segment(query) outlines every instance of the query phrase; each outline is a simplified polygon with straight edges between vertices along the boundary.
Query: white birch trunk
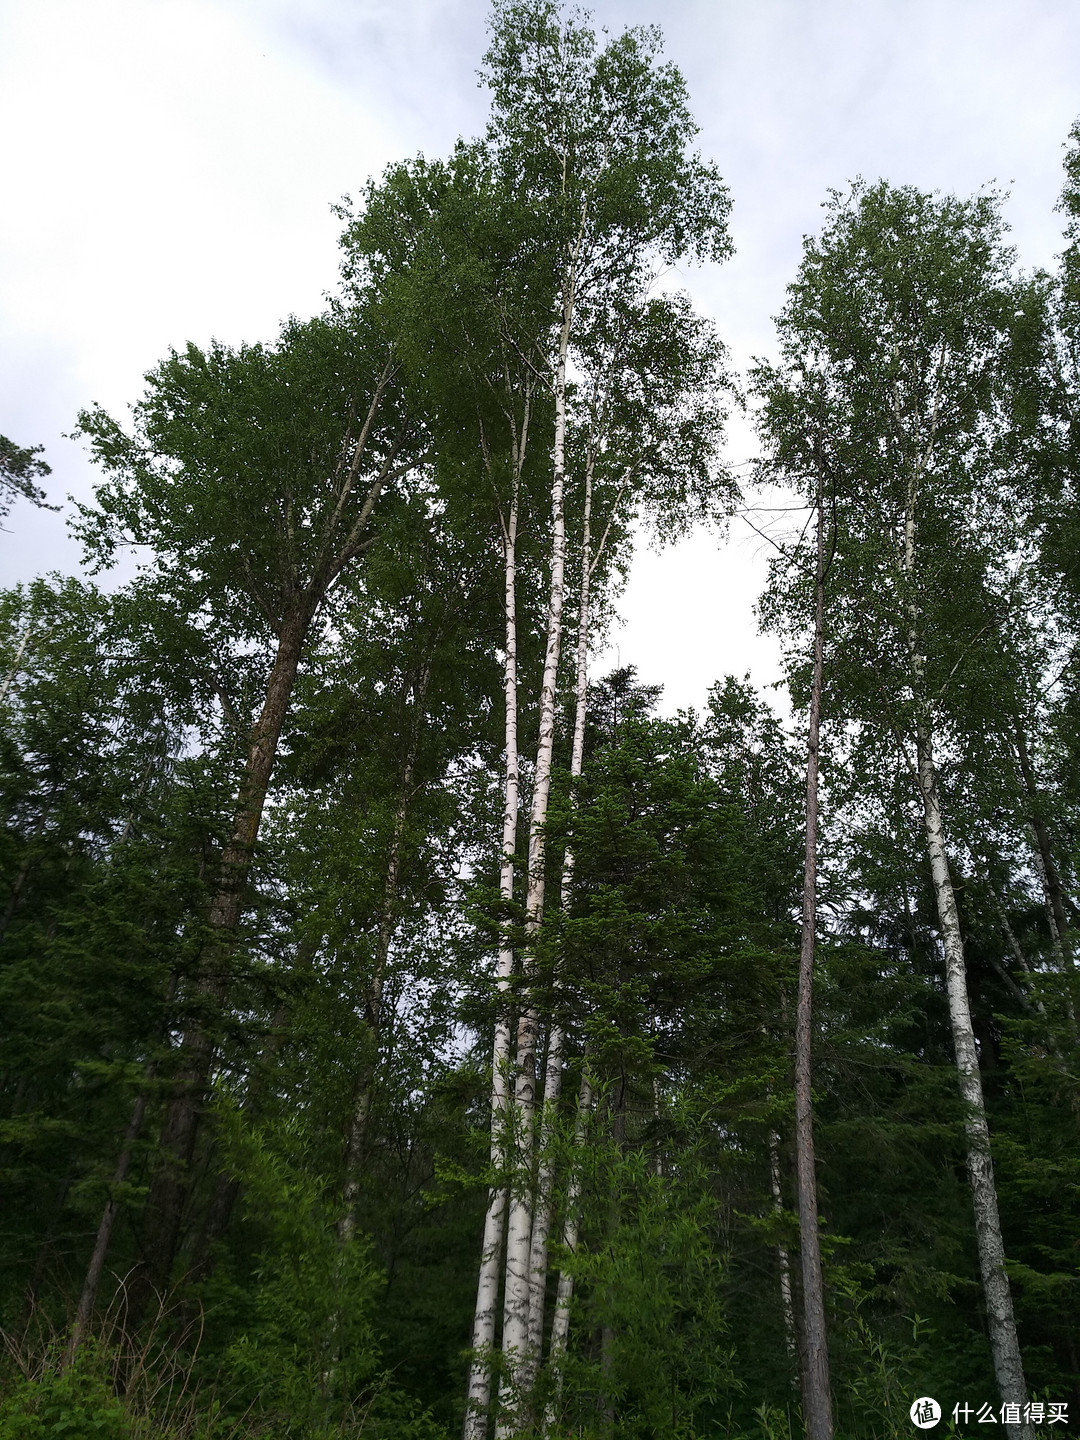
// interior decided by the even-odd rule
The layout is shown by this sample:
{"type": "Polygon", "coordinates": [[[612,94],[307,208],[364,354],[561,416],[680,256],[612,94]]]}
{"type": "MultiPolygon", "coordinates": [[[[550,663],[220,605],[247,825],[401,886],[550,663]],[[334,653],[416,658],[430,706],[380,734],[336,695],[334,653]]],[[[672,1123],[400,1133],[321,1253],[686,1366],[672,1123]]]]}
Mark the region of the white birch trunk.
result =
{"type": "MultiPolygon", "coordinates": [[[[537,1194],[530,1249],[530,1285],[528,1342],[530,1362],[534,1370],[541,1363],[549,1242],[553,1203],[554,1165],[553,1145],[561,1087],[565,1036],[556,1018],[549,1032],[541,1123],[537,1194]]],[[[570,770],[572,784],[582,773],[588,681],[588,650],[590,619],[590,584],[592,568],[591,518],[594,458],[591,446],[586,466],[582,537],[581,576],[579,597],[576,669],[575,719],[570,770]]],[[[560,905],[565,905],[570,894],[574,862],[573,850],[566,846],[560,884],[560,905]]]]}
{"type": "MultiPolygon", "coordinates": [[[[510,1130],[515,1148],[507,1235],[502,1346],[503,1378],[501,1415],[496,1433],[500,1440],[514,1433],[519,1402],[531,1388],[534,1366],[529,1350],[530,1265],[533,1209],[532,1184],[537,1038],[539,1019],[534,1002],[526,995],[518,1024],[510,1130]]],[[[545,827],[549,800],[555,727],[558,664],[561,647],[566,536],[564,510],[567,359],[574,304],[574,282],[571,268],[563,298],[563,313],[554,377],[554,420],[551,563],[545,659],[539,709],[539,733],[529,830],[526,911],[526,933],[529,940],[537,935],[542,918],[544,899],[545,827]]]]}
{"type": "MultiPolygon", "coordinates": [[[[133,1150],[141,1131],[147,1104],[146,1092],[138,1095],[124,1138],[119,1158],[112,1179],[112,1187],[106,1201],[70,1335],[61,1362],[61,1372],[66,1371],[73,1362],[91,1322],[115,1221],[120,1211],[120,1201],[116,1192],[127,1178],[133,1150]]],[[[147,1080],[152,1077],[152,1068],[147,1070],[147,1080]]]]}
{"type": "MultiPolygon", "coordinates": [[[[918,607],[909,591],[907,643],[917,710],[916,733],[917,778],[923,810],[926,841],[945,960],[946,986],[955,1059],[962,1099],[966,1105],[965,1131],[969,1180],[972,1194],[978,1256],[995,1374],[1002,1403],[1026,1406],[1027,1394],[1005,1261],[979,1061],[968,999],[965,956],[954,887],[949,869],[929,713],[925,698],[925,659],[919,648],[918,607]]],[[[936,405],[925,456],[909,477],[901,567],[909,587],[914,579],[916,542],[915,509],[919,481],[932,453],[937,414],[936,405]]],[[[1010,1440],[1033,1440],[1034,1431],[1030,1423],[1003,1426],[1010,1440]]]]}
{"type": "MultiPolygon", "coordinates": [[[[977,1246],[995,1373],[1003,1403],[1026,1405],[1027,1395],[1004,1252],[979,1064],[967,992],[965,958],[954,889],[948,864],[931,733],[924,719],[918,725],[918,773],[923,802],[926,838],[945,957],[946,983],[956,1064],[967,1113],[965,1124],[968,1169],[975,1217],[977,1246]]],[[[1031,1425],[1004,1426],[1011,1440],[1029,1440],[1034,1433],[1031,1425]]]]}
{"type": "MultiPolygon", "coordinates": [[[[464,1440],[486,1440],[491,1398],[491,1364],[498,1310],[501,1253],[508,1197],[505,1182],[507,1167],[507,1110],[510,1063],[510,1024],[507,1003],[515,956],[509,935],[504,928],[497,964],[498,1007],[493,1045],[490,1160],[496,1183],[490,1189],[485,1221],[472,1338],[473,1356],[468,1380],[464,1440]]],[[[519,770],[517,712],[516,544],[519,498],[519,480],[529,417],[526,409],[508,521],[504,529],[505,589],[505,656],[504,663],[505,745],[504,808],[499,897],[508,906],[513,897],[519,798],[519,770]]]]}
{"type": "Polygon", "coordinates": [[[9,671],[0,687],[0,702],[2,702],[19,671],[23,656],[26,650],[33,631],[32,623],[27,625],[21,636],[17,651],[9,671]]]}
{"type": "MultiPolygon", "coordinates": [[[[545,1411],[543,1433],[549,1436],[554,1430],[562,1386],[562,1365],[568,1344],[570,1313],[574,1284],[573,1271],[563,1268],[560,1272],[549,1346],[549,1363],[552,1380],[552,1397],[545,1411]]],[[[562,1239],[563,1248],[569,1256],[576,1253],[579,1238],[581,1177],[579,1165],[573,1165],[568,1181],[562,1239]]],[[[583,1061],[574,1136],[575,1151],[579,1151],[584,1144],[593,1095],[586,1054],[583,1061]]]]}
{"type": "Polygon", "coordinates": [[[1063,931],[1055,905],[1049,877],[1035,824],[1029,821],[1026,827],[1031,843],[1031,852],[1034,865],[1039,878],[1044,910],[1051,939],[1051,945],[1059,973],[1064,974],[1067,967],[1063,931]]]}

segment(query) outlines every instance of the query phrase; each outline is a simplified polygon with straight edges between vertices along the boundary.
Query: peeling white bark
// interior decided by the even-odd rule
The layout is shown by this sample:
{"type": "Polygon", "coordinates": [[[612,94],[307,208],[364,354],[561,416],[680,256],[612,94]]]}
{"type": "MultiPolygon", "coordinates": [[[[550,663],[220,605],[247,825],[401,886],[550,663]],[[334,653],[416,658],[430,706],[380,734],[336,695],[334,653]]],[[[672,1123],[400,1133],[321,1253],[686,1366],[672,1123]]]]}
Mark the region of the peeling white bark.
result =
{"type": "MultiPolygon", "coordinates": [[[[933,730],[925,694],[925,658],[919,647],[919,610],[910,588],[914,577],[916,546],[916,501],[922,474],[932,455],[937,417],[936,400],[928,444],[921,463],[908,476],[901,569],[908,588],[907,602],[908,620],[907,644],[916,714],[917,781],[923,808],[926,841],[945,960],[946,986],[955,1058],[961,1094],[966,1107],[965,1131],[969,1180],[972,1195],[978,1256],[995,1374],[1002,1402],[1025,1407],[1027,1394],[1005,1259],[981,1077],[967,990],[966,963],[954,888],[949,867],[934,752],[933,730]]],[[[1033,1440],[1034,1428],[1029,1424],[1003,1426],[1010,1440],[1033,1440]]]]}
{"type": "MultiPolygon", "coordinates": [[[[515,1432],[520,1401],[529,1394],[536,1367],[529,1346],[530,1268],[533,1221],[533,1168],[537,1038],[540,1019],[531,997],[526,997],[518,1022],[514,1089],[509,1101],[510,1129],[515,1149],[511,1169],[510,1206],[507,1235],[502,1342],[503,1380],[497,1436],[501,1440],[515,1432]]],[[[538,933],[543,913],[545,882],[545,831],[550,791],[556,715],[557,678],[562,635],[566,538],[564,505],[567,392],[567,361],[574,304],[574,280],[572,267],[564,290],[562,322],[553,383],[555,414],[551,503],[551,559],[545,659],[539,709],[539,732],[529,831],[526,906],[526,934],[530,943],[538,933]]]]}
{"type": "MultiPolygon", "coordinates": [[[[493,1042],[490,1163],[496,1183],[490,1188],[482,1245],[472,1338],[473,1355],[468,1379],[464,1440],[486,1440],[491,1399],[491,1357],[495,1344],[503,1236],[508,1197],[504,1179],[507,1168],[507,1108],[510,1067],[510,1028],[507,1001],[514,963],[514,950],[505,928],[495,971],[499,1002],[493,1042]]],[[[504,799],[500,896],[507,906],[513,898],[519,799],[519,764],[517,720],[516,546],[519,506],[519,478],[527,437],[528,407],[515,460],[515,483],[503,536],[505,573],[505,653],[504,660],[505,748],[504,799]]]]}
{"type": "MultiPolygon", "coordinates": [[[[1007,1273],[979,1064],[968,999],[964,951],[955,894],[948,865],[930,728],[925,720],[920,721],[917,734],[919,783],[923,801],[926,837],[945,957],[946,983],[956,1065],[967,1114],[965,1121],[968,1169],[975,1217],[977,1246],[995,1373],[1002,1402],[1025,1406],[1027,1394],[1007,1273]]],[[[1011,1440],[1029,1440],[1034,1432],[1030,1425],[1004,1426],[1011,1440]]]]}
{"type": "MultiPolygon", "coordinates": [[[[533,1223],[530,1252],[528,1350],[533,1371],[539,1366],[542,1352],[549,1241],[553,1206],[554,1168],[553,1146],[561,1088],[565,1037],[560,1025],[554,1020],[549,1034],[541,1121],[536,1208],[533,1223]]],[[[582,530],[576,669],[575,719],[570,768],[571,784],[579,778],[582,770],[588,683],[588,648],[590,621],[590,583],[593,565],[591,531],[594,455],[591,447],[586,462],[585,489],[582,530]]],[[[572,848],[567,846],[564,856],[560,888],[560,905],[567,903],[572,882],[574,861],[572,848]]]]}

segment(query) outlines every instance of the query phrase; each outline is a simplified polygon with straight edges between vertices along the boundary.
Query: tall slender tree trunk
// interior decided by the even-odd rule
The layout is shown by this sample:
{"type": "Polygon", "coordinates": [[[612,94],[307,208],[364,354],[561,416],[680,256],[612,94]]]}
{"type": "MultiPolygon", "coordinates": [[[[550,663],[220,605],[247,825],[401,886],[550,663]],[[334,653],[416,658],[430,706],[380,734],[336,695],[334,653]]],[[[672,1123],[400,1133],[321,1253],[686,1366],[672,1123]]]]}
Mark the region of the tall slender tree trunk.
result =
{"type": "MultiPolygon", "coordinates": [[[[215,1263],[215,1248],[228,1231],[242,1192],[241,1180],[236,1176],[219,1167],[214,1178],[213,1186],[196,1239],[192,1248],[191,1262],[186,1277],[189,1284],[202,1283],[211,1276],[215,1263]]],[[[245,1109],[250,1107],[250,1099],[245,1109]]]]}
{"type": "Polygon", "coordinates": [[[833,1430],[828,1348],[820,1249],[812,1104],[812,1016],[814,961],[815,957],[820,716],[823,661],[825,555],[824,508],[819,479],[816,512],[813,661],[807,753],[806,826],[802,924],[795,1033],[795,1139],[803,1304],[803,1361],[801,1372],[804,1420],[808,1440],[832,1440],[833,1430]]]}
{"type": "MultiPolygon", "coordinates": [[[[563,1365],[569,1338],[570,1315],[574,1285],[574,1271],[564,1266],[560,1271],[549,1345],[549,1364],[552,1380],[552,1394],[544,1415],[544,1435],[552,1434],[556,1423],[562,1387],[563,1365]]],[[[569,1256],[576,1253],[579,1238],[580,1220],[581,1171],[579,1164],[572,1164],[566,1190],[562,1240],[563,1249],[569,1256]]],[[[583,1058],[574,1134],[574,1149],[579,1155],[585,1143],[589,1117],[592,1108],[593,1090],[589,1069],[589,1057],[587,1052],[583,1058]]]]}
{"type": "MultiPolygon", "coordinates": [[[[916,709],[915,736],[918,786],[924,815],[924,829],[945,959],[946,988],[959,1088],[966,1108],[965,1129],[968,1174],[972,1195],[978,1257],[995,1374],[1002,1403],[1018,1405],[1023,1416],[1027,1393],[1005,1260],[979,1060],[969,1004],[965,955],[954,886],[949,868],[929,708],[925,696],[925,660],[919,644],[919,614],[914,591],[916,548],[916,503],[920,472],[914,471],[908,484],[901,569],[908,592],[908,651],[916,709]]],[[[1032,1440],[1034,1430],[1030,1423],[1003,1426],[1011,1440],[1032,1440]]]]}
{"type": "MultiPolygon", "coordinates": [[[[990,878],[988,865],[985,883],[1011,954],[1019,970],[1031,984],[1032,972],[1023,950],[1009,920],[1004,904],[990,878]]],[[[1031,1012],[1037,1013],[1045,1023],[1048,1018],[1042,997],[1037,989],[1030,990],[1020,986],[1003,966],[995,965],[1004,982],[1022,1006],[1031,1012]]],[[[1048,1050],[1059,1068],[1066,1070],[1060,1049],[1052,1034],[1048,1029],[1046,1041],[1048,1050]]],[[[992,956],[991,963],[995,963],[992,956]]]]}
{"type": "Polygon", "coordinates": [[[199,1013],[181,1042],[173,1092],[166,1105],[160,1134],[160,1155],[148,1192],[142,1231],[143,1266],[132,1287],[129,1322],[137,1323],[153,1293],[166,1289],[178,1245],[188,1188],[188,1175],[211,1069],[215,1046],[213,1023],[227,992],[227,956],[244,908],[247,880],[281,732],[314,608],[305,600],[283,625],[260,716],[253,728],[231,833],[223,851],[218,888],[209,907],[208,923],[210,932],[196,989],[199,1013]]]}
{"type": "MultiPolygon", "coordinates": [[[[542,1359],[549,1244],[554,1197],[555,1164],[553,1147],[558,1121],[558,1108],[561,1091],[565,1038],[561,1023],[555,1015],[549,1032],[540,1133],[540,1146],[536,1205],[531,1238],[528,1349],[534,1375],[542,1359]]],[[[593,566],[591,528],[594,458],[591,447],[586,466],[582,532],[576,668],[575,716],[570,769],[571,786],[582,773],[588,688],[588,653],[590,622],[590,583],[593,566]]],[[[561,878],[559,904],[565,906],[569,901],[575,857],[571,846],[565,848],[561,878]]]]}
{"type": "Polygon", "coordinates": [[[179,1049],[179,1062],[160,1130],[159,1159],[148,1192],[142,1232],[143,1263],[132,1287],[128,1323],[136,1324],[150,1295],[167,1287],[177,1251],[198,1127],[212,1070],[215,1047],[214,1025],[228,993],[231,952],[246,902],[249,876],[281,733],[310,626],[331,584],[362,551],[372,511],[388,486],[417,462],[412,431],[401,432],[384,458],[346,533],[342,533],[347,506],[357,495],[357,482],[376,416],[398,367],[392,358],[384,367],[357,435],[349,422],[335,474],[336,501],[319,523],[318,553],[306,586],[296,580],[292,550],[278,556],[279,575],[292,573],[294,580],[275,625],[278,642],[259,716],[251,730],[231,828],[221,856],[218,884],[207,915],[208,936],[195,986],[193,1014],[179,1049]]]}
{"type": "MultiPolygon", "coordinates": [[[[83,1340],[92,1317],[116,1220],[121,1208],[119,1197],[115,1192],[127,1178],[135,1145],[142,1131],[147,1105],[147,1089],[143,1088],[137,1097],[122,1141],[108,1196],[102,1214],[62,1363],[64,1370],[71,1364],[83,1340]]],[[[179,982],[178,974],[173,970],[166,993],[166,1005],[175,997],[179,982]]],[[[144,1088],[154,1079],[158,1067],[151,1061],[143,1077],[144,1088]]],[[[164,1041],[164,1034],[158,1038],[164,1041]]]]}
{"type": "Polygon", "coordinates": [[[86,1333],[92,1317],[116,1218],[120,1212],[121,1202],[117,1191],[127,1178],[133,1151],[142,1129],[146,1110],[147,1098],[145,1091],[138,1095],[126,1130],[112,1180],[112,1189],[105,1204],[62,1362],[62,1369],[67,1369],[73,1361],[86,1333]]]}
{"type": "MultiPolygon", "coordinates": [[[[510,1127],[513,1155],[506,1251],[502,1347],[503,1355],[502,1411],[496,1432],[500,1440],[514,1432],[521,1400],[528,1396],[534,1372],[529,1347],[530,1270],[533,1210],[533,1170],[536,1052],[539,1018],[534,998],[526,991],[518,1021],[510,1127]]],[[[529,830],[526,906],[526,965],[531,965],[531,952],[542,921],[545,884],[545,834],[555,736],[557,681],[562,633],[566,539],[564,505],[567,398],[567,362],[574,305],[574,280],[571,268],[563,295],[562,320],[554,377],[554,431],[551,506],[551,560],[545,658],[539,710],[539,731],[529,830]]]]}
{"type": "MultiPolygon", "coordinates": [[[[494,1178],[486,1211],[472,1335],[472,1357],[467,1388],[464,1440],[485,1440],[488,1430],[491,1395],[492,1358],[495,1344],[503,1238],[507,1205],[507,1105],[511,1063],[509,993],[514,966],[514,949],[508,915],[503,921],[496,973],[497,999],[492,1067],[490,1162],[494,1178]]],[[[519,787],[516,579],[516,552],[521,472],[528,421],[527,408],[509,512],[503,531],[505,636],[504,673],[505,735],[504,805],[499,897],[508,911],[513,899],[517,846],[519,787]]]]}
{"type": "MultiPolygon", "coordinates": [[[[965,1127],[968,1170],[974,1209],[978,1255],[995,1373],[1002,1402],[1025,1406],[1027,1393],[1006,1267],[980,1069],[968,998],[965,956],[954,887],[949,869],[930,726],[925,716],[919,722],[917,734],[918,774],[923,804],[926,838],[945,957],[946,985],[956,1065],[966,1110],[965,1127]]],[[[1029,1424],[1004,1427],[1012,1440],[1029,1440],[1034,1432],[1029,1424]]]]}
{"type": "MultiPolygon", "coordinates": [[[[615,1282],[611,1279],[605,1287],[605,1306],[608,1310],[608,1316],[599,1327],[600,1371],[601,1378],[598,1410],[603,1434],[612,1438],[616,1437],[617,1411],[612,1376],[616,1349],[617,1331],[611,1313],[615,1296],[615,1282]]],[[[625,1069],[610,1094],[608,1108],[615,1155],[621,1159],[625,1152],[626,1142],[627,1077],[625,1069]]],[[[606,1221],[608,1248],[612,1245],[620,1223],[621,1207],[617,1182],[610,1189],[610,1199],[606,1221]]]]}

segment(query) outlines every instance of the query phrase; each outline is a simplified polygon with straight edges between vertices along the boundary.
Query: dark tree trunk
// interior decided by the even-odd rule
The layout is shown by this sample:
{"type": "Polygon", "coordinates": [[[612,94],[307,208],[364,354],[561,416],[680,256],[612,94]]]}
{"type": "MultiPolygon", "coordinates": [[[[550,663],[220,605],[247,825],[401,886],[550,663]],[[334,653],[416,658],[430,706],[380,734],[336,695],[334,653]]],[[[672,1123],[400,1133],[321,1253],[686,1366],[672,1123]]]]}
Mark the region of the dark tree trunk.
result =
{"type": "Polygon", "coordinates": [[[215,1245],[223,1238],[230,1224],[241,1190],[241,1184],[239,1178],[219,1170],[214,1179],[214,1184],[195,1246],[188,1278],[193,1284],[207,1279],[213,1270],[215,1245]]]}
{"type": "Polygon", "coordinates": [[[227,994],[229,963],[233,938],[244,910],[248,877],[280,737],[314,607],[304,598],[283,626],[261,713],[253,728],[230,837],[223,850],[218,888],[210,906],[208,920],[211,934],[204,952],[195,994],[198,1010],[179,1047],[179,1063],[162,1122],[159,1159],[151,1181],[144,1214],[142,1237],[143,1263],[132,1285],[128,1315],[131,1326],[139,1322],[153,1294],[167,1290],[176,1254],[187,1197],[189,1172],[215,1054],[215,1023],[227,994]]]}
{"type": "Polygon", "coordinates": [[[833,1430],[828,1351],[819,1234],[812,1105],[812,1011],[816,926],[816,899],[820,714],[823,664],[825,545],[823,505],[820,484],[816,502],[816,540],[813,663],[808,734],[805,861],[801,941],[795,1035],[795,1131],[803,1309],[803,1349],[801,1374],[804,1421],[808,1440],[832,1440],[833,1430]]]}
{"type": "Polygon", "coordinates": [[[64,1370],[71,1364],[84,1337],[92,1317],[116,1218],[120,1210],[120,1199],[115,1192],[126,1180],[134,1147],[141,1132],[146,1110],[147,1099],[145,1091],[137,1097],[124,1137],[120,1153],[112,1179],[112,1189],[104,1207],[87,1271],[62,1363],[64,1370]]]}
{"type": "MultiPolygon", "coordinates": [[[[617,1434],[617,1412],[611,1385],[617,1335],[614,1325],[608,1320],[601,1325],[599,1334],[600,1348],[601,1389],[599,1411],[603,1433],[611,1438],[617,1434]]],[[[623,1071],[614,1089],[610,1102],[611,1131],[620,1159],[626,1148],[627,1075],[623,1071]]],[[[612,1188],[611,1202],[607,1219],[609,1235],[614,1239],[622,1216],[617,1185],[612,1188]]],[[[613,1288],[609,1285],[606,1296],[609,1306],[613,1299],[613,1288]]]]}

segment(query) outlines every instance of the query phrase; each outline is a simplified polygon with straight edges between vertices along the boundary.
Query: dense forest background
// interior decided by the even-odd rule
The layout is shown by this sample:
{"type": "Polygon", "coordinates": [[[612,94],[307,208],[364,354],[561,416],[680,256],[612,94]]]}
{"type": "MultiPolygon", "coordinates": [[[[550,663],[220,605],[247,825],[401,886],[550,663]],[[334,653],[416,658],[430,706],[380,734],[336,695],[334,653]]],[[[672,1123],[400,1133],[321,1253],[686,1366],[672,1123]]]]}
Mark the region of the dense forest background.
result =
{"type": "MultiPolygon", "coordinates": [[[[727,256],[729,197],[717,168],[696,153],[690,99],[655,30],[599,35],[550,0],[495,0],[482,72],[492,103],[485,137],[393,166],[342,211],[341,287],[318,317],[290,320],[274,342],[172,351],[151,373],[129,424],[93,408],[78,419],[102,481],[77,518],[87,575],[50,575],[0,594],[0,1007],[0,1326],[4,1339],[0,1435],[232,1437],[741,1436],[910,1436],[912,1400],[936,1395],[950,1430],[990,1402],[1011,1437],[1080,1410],[1080,1188],[1077,985],[1080,657],[1080,130],[1066,153],[1063,256],[1056,273],[1023,272],[1007,243],[997,194],[955,197],[860,181],[832,194],[777,316],[778,360],[734,375],[718,330],[676,285],[677,266],[727,256]],[[717,677],[704,712],[660,717],[657,689],[632,667],[590,674],[636,542],[714,530],[740,510],[776,552],[760,616],[785,645],[793,722],[737,677],[717,677]],[[740,406],[755,417],[762,456],[741,486],[719,461],[726,419],[740,406]],[[822,1254],[824,1345],[815,1338],[807,1223],[822,1254]],[[131,549],[139,572],[123,586],[94,578],[131,549]]],[[[49,469],[24,436],[0,447],[2,496],[46,500],[49,469]]]]}

